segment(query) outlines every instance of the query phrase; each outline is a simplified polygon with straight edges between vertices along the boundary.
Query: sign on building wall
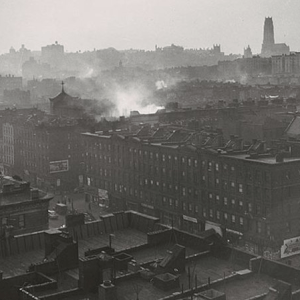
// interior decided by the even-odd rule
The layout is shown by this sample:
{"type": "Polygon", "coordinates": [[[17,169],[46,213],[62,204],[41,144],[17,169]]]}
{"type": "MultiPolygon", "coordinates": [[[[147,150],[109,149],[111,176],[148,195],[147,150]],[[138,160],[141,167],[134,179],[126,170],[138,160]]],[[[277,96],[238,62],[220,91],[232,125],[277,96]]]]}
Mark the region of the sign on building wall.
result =
{"type": "Polygon", "coordinates": [[[54,161],[50,162],[50,173],[62,172],[70,170],[69,169],[68,160],[63,160],[59,161],[54,161]]]}
{"type": "Polygon", "coordinates": [[[281,247],[281,258],[287,257],[292,255],[300,253],[300,236],[285,240],[282,246],[281,247]]]}

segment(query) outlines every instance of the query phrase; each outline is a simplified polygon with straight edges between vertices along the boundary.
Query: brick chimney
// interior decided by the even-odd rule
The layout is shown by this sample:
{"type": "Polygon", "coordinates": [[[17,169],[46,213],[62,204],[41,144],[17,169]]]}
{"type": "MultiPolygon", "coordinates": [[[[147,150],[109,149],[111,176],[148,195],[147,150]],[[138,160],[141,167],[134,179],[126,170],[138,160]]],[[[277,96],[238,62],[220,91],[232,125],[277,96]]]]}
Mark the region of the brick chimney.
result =
{"type": "Polygon", "coordinates": [[[98,299],[101,300],[113,300],[117,299],[116,290],[116,286],[111,283],[111,281],[107,280],[102,283],[104,284],[100,284],[98,288],[98,299]]]}

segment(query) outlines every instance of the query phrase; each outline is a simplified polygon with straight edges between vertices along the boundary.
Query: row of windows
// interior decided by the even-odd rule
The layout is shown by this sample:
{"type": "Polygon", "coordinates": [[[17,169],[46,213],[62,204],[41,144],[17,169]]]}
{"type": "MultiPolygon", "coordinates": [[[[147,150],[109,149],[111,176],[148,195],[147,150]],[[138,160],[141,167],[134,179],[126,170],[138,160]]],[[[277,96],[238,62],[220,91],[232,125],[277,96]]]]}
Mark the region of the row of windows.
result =
{"type": "Polygon", "coordinates": [[[222,220],[220,219],[222,218],[225,222],[230,221],[231,221],[232,224],[236,224],[238,222],[242,227],[244,224],[244,219],[243,217],[239,217],[233,214],[230,214],[226,212],[221,212],[218,210],[214,211],[211,207],[210,209],[203,208],[202,213],[204,218],[208,217],[212,219],[222,220]]]}
{"type": "MultiPolygon", "coordinates": [[[[222,187],[225,191],[226,190],[230,188],[235,189],[237,186],[239,194],[240,193],[243,193],[243,184],[241,183],[236,184],[236,183],[237,182],[233,181],[222,180],[222,187]]],[[[215,180],[215,184],[217,187],[220,183],[220,179],[216,178],[215,180]]],[[[204,184],[207,180],[206,176],[204,174],[202,177],[202,181],[204,184]]]]}
{"type": "Polygon", "coordinates": [[[11,217],[2,217],[1,220],[1,224],[0,224],[2,229],[5,229],[7,225],[8,226],[12,226],[10,225],[17,226],[19,230],[25,228],[25,215],[23,214],[20,215],[11,217]]]}

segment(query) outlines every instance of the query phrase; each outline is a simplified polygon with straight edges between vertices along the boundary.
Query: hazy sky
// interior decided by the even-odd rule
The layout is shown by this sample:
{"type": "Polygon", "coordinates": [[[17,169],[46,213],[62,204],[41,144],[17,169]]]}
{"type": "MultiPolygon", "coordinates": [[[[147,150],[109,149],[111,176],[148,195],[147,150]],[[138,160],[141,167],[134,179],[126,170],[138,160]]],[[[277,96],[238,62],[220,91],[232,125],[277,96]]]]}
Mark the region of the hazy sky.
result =
{"type": "Polygon", "coordinates": [[[275,36],[275,42],[284,42],[290,46],[292,51],[300,51],[300,16],[300,0],[106,0],[0,0],[0,53],[8,52],[11,46],[18,50],[23,43],[27,49],[40,50],[42,46],[48,45],[57,41],[65,46],[65,50],[71,52],[106,48],[113,47],[120,50],[134,48],[153,50],[156,44],[160,46],[166,46],[172,43],[188,48],[205,48],[210,47],[214,44],[221,44],[222,49],[226,54],[233,53],[242,53],[245,46],[250,45],[254,53],[260,52],[262,40],[263,24],[265,16],[273,16],[275,36]]]}

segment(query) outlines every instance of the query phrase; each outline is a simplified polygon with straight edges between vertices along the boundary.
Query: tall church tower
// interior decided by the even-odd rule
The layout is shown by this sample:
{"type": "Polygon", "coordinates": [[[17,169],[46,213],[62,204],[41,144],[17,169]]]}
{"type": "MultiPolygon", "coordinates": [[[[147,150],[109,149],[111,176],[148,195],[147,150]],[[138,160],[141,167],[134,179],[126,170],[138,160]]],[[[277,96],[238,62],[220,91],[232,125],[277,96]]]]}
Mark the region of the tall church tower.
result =
{"type": "Polygon", "coordinates": [[[262,48],[261,52],[262,56],[269,56],[271,52],[272,54],[273,47],[275,43],[274,36],[274,29],[272,17],[267,17],[266,19],[265,17],[264,27],[264,31],[262,48]]]}

